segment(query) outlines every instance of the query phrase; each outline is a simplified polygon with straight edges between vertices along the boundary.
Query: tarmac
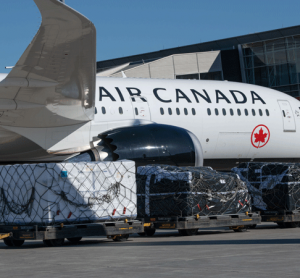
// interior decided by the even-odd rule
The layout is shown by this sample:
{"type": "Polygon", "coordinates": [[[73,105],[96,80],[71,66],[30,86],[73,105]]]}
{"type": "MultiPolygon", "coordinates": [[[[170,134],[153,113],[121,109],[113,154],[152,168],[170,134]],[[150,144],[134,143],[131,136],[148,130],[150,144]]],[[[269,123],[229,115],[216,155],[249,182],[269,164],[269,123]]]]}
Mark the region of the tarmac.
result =
{"type": "Polygon", "coordinates": [[[279,228],[276,224],[271,223],[264,225],[260,225],[255,229],[240,233],[234,232],[226,228],[210,229],[199,230],[198,235],[183,237],[178,235],[177,230],[160,230],[152,237],[141,237],[133,234],[126,242],[116,242],[102,237],[85,238],[77,244],[72,244],[66,241],[63,247],[45,247],[42,241],[26,241],[22,247],[6,247],[1,240],[0,247],[0,277],[82,277],[153,277],[246,277],[300,277],[300,249],[300,228],[286,229],[279,228]]]}

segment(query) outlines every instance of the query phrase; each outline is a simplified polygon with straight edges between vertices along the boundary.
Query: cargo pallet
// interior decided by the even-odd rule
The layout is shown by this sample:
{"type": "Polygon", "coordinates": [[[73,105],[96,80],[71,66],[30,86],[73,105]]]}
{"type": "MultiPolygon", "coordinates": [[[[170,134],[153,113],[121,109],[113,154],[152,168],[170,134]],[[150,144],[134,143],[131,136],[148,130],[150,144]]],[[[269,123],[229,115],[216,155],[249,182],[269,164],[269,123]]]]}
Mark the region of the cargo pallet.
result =
{"type": "Polygon", "coordinates": [[[0,225],[0,239],[3,239],[5,244],[8,246],[22,246],[25,240],[43,240],[46,246],[52,247],[53,246],[62,246],[65,238],[74,243],[79,242],[83,237],[94,236],[106,236],[115,241],[122,241],[128,239],[129,235],[135,233],[140,233],[144,232],[143,222],[136,220],[123,220],[125,221],[105,222],[99,222],[76,224],[62,224],[51,226],[43,226],[35,225],[31,226],[5,225],[0,225]]]}
{"type": "Polygon", "coordinates": [[[223,227],[228,227],[236,232],[241,232],[246,231],[248,227],[253,227],[261,223],[261,218],[259,213],[247,213],[243,214],[218,215],[210,216],[199,216],[199,215],[188,217],[160,217],[146,218],[144,219],[145,223],[144,222],[145,229],[144,233],[140,233],[141,237],[145,235],[150,236],[154,235],[156,229],[177,229],[180,235],[187,236],[193,235],[197,234],[198,229],[202,228],[223,227]]]}
{"type": "Polygon", "coordinates": [[[273,222],[277,223],[280,227],[285,228],[293,228],[300,227],[300,211],[294,211],[283,210],[279,211],[262,211],[260,212],[262,220],[260,221],[265,222],[273,222]]]}

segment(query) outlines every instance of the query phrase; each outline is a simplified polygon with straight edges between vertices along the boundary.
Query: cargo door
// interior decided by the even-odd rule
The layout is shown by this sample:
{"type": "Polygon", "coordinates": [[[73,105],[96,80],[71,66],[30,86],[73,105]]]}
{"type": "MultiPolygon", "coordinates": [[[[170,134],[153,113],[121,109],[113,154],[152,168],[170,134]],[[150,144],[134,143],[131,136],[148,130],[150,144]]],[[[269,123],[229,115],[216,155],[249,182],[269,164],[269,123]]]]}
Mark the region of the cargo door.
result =
{"type": "Polygon", "coordinates": [[[135,97],[131,97],[131,99],[134,115],[135,119],[151,120],[149,104],[148,103],[147,98],[140,96],[133,96],[135,97]]]}
{"type": "Polygon", "coordinates": [[[286,132],[291,132],[296,131],[296,127],[293,113],[290,105],[288,101],[284,100],[278,100],[279,105],[281,110],[281,114],[283,119],[283,130],[286,132]]]}

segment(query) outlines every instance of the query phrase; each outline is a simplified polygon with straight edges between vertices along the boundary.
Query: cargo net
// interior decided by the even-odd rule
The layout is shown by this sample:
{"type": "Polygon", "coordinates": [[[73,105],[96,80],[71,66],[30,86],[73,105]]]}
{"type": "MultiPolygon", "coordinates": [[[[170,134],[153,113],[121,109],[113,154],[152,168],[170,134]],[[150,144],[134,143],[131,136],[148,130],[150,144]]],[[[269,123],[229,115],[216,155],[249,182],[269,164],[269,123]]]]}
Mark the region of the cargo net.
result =
{"type": "Polygon", "coordinates": [[[17,224],[21,225],[36,224],[49,225],[59,223],[75,223],[118,220],[124,218],[136,218],[136,197],[135,164],[131,161],[121,161],[117,162],[61,163],[3,166],[0,167],[0,224],[17,224]]]}
{"type": "Polygon", "coordinates": [[[198,214],[202,216],[243,213],[251,210],[250,197],[245,183],[239,179],[238,175],[231,173],[223,173],[212,170],[210,167],[180,167],[161,165],[152,165],[148,166],[138,167],[137,174],[138,217],[149,217],[172,216],[181,217],[190,216],[198,214]]]}
{"type": "Polygon", "coordinates": [[[258,211],[272,210],[279,211],[285,210],[289,211],[298,210],[300,209],[300,164],[284,163],[258,163],[250,162],[241,164],[237,167],[232,169],[233,172],[237,173],[246,184],[251,195],[253,204],[253,210],[258,211]]]}

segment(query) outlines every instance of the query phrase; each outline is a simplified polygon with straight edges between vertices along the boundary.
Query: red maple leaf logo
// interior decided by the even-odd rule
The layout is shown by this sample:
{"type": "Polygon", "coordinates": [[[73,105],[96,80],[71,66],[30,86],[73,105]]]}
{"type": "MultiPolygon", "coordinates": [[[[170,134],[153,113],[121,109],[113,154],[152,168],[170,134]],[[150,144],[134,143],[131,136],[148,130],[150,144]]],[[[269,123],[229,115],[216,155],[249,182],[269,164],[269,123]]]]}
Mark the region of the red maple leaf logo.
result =
{"type": "Polygon", "coordinates": [[[255,143],[262,142],[260,143],[265,143],[265,140],[268,134],[269,133],[264,133],[262,127],[259,131],[259,133],[255,133],[254,135],[255,139],[255,143]]]}

